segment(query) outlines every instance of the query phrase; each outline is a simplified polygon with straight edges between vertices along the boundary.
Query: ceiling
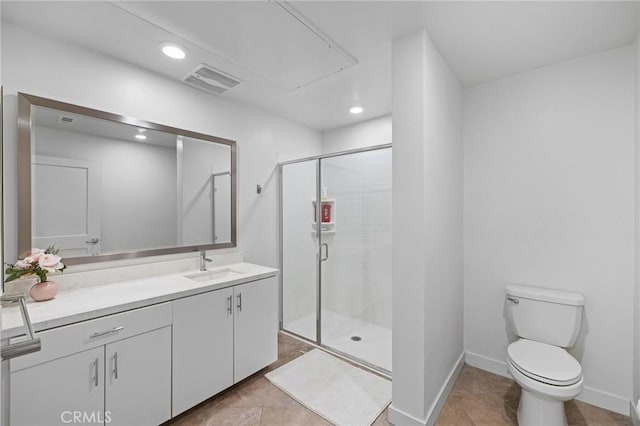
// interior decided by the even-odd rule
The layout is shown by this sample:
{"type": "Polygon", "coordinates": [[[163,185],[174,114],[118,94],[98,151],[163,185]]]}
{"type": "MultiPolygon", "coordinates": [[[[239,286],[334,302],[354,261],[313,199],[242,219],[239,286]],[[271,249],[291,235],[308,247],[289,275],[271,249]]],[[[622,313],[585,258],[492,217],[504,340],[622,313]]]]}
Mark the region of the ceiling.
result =
{"type": "Polygon", "coordinates": [[[424,28],[463,85],[469,86],[603,50],[630,44],[638,34],[638,1],[586,1],[522,1],[500,2],[476,1],[289,1],[198,1],[96,2],[72,1],[16,2],[2,1],[2,18],[46,35],[75,43],[140,66],[173,79],[182,80],[201,62],[233,76],[240,84],[217,96],[244,102],[296,121],[318,130],[326,130],[391,113],[391,45],[393,39],[424,28]],[[180,43],[188,49],[188,57],[179,63],[161,55],[158,45],[166,40],[180,43]],[[357,103],[366,110],[358,116],[350,115],[347,110],[357,103]]]}

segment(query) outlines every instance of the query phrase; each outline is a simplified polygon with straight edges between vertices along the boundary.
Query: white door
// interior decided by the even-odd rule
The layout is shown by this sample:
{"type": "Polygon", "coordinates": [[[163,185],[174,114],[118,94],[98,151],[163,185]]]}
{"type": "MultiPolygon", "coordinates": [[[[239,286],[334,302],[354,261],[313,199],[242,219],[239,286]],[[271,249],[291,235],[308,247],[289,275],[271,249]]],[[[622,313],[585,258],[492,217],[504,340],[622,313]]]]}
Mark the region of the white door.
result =
{"type": "Polygon", "coordinates": [[[174,416],[207,399],[233,384],[233,290],[228,288],[173,301],[173,412],[174,416]]]}
{"type": "Polygon", "coordinates": [[[99,424],[104,423],[104,346],[96,348],[10,373],[10,402],[9,413],[11,426],[56,425],[68,425],[74,421],[74,416],[81,415],[81,420],[76,422],[99,424]]]}
{"type": "Polygon", "coordinates": [[[109,425],[138,426],[153,426],[158,425],[171,418],[171,326],[163,328],[125,339],[106,345],[105,368],[106,372],[105,415],[110,417],[109,425]]]}
{"type": "Polygon", "coordinates": [[[234,333],[234,384],[277,360],[278,308],[278,283],[277,276],[240,285],[234,288],[235,302],[234,333]]]}
{"type": "Polygon", "coordinates": [[[55,243],[63,257],[100,254],[100,194],[101,190],[100,169],[97,163],[81,160],[44,156],[34,156],[32,163],[32,245],[43,249],[55,243]]]}

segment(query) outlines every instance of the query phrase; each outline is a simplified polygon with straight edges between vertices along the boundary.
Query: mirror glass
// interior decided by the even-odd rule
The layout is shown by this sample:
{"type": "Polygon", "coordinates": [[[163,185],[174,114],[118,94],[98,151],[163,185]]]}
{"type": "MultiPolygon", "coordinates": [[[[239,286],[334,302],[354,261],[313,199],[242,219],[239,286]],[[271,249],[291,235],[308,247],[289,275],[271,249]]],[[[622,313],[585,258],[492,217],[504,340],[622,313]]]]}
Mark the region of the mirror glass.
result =
{"type": "Polygon", "coordinates": [[[66,260],[79,258],[77,263],[145,255],[235,246],[234,194],[235,142],[222,139],[218,142],[199,138],[208,136],[171,128],[158,129],[159,125],[145,126],[151,123],[141,122],[134,125],[52,107],[32,104],[30,110],[30,169],[31,207],[30,246],[44,248],[54,244],[61,249],[61,254],[66,260]]]}

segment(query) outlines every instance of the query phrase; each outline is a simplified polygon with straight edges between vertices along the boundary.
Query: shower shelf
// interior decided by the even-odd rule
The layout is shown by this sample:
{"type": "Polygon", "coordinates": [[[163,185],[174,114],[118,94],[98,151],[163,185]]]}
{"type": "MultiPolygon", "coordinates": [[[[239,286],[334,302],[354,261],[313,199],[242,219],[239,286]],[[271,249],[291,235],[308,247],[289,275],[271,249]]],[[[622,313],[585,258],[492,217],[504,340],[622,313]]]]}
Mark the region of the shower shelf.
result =
{"type": "MultiPolygon", "coordinates": [[[[335,234],[335,222],[322,222],[321,225],[321,230],[323,235],[331,234],[335,234]]],[[[311,226],[311,233],[315,234],[316,232],[316,223],[312,221],[311,226]]]]}
{"type": "MultiPolygon", "coordinates": [[[[325,208],[328,210],[326,219],[330,219],[328,221],[321,220],[321,230],[323,235],[329,235],[335,233],[335,199],[321,199],[322,213],[323,219],[325,219],[325,208]]],[[[317,213],[316,206],[317,203],[316,200],[311,200],[313,207],[313,219],[311,223],[311,233],[315,235],[317,227],[315,218],[317,213]]]]}

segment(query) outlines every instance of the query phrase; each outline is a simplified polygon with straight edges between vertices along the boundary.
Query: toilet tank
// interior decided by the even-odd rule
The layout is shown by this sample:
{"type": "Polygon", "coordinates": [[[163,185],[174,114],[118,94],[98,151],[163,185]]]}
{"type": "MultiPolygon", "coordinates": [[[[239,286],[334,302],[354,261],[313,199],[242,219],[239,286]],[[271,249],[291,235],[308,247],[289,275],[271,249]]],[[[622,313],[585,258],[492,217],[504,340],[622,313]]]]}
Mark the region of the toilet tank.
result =
{"type": "Polygon", "coordinates": [[[580,331],[583,313],[584,298],[581,294],[550,289],[518,285],[507,285],[505,290],[506,296],[506,307],[507,315],[515,333],[520,337],[561,347],[569,347],[573,346],[580,331]]]}

